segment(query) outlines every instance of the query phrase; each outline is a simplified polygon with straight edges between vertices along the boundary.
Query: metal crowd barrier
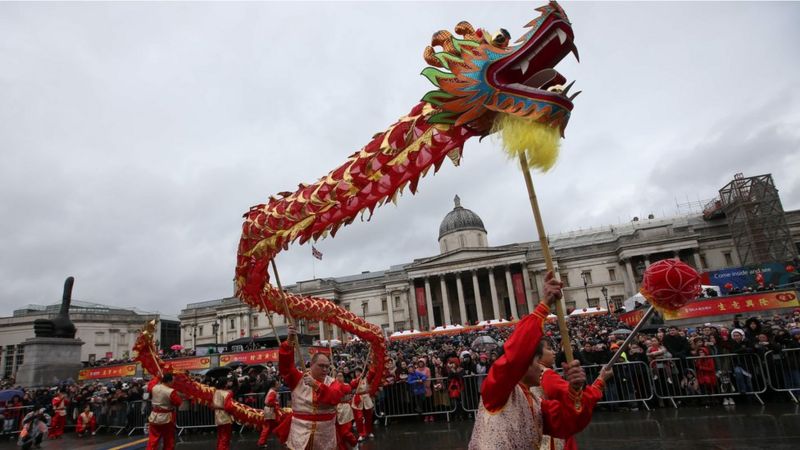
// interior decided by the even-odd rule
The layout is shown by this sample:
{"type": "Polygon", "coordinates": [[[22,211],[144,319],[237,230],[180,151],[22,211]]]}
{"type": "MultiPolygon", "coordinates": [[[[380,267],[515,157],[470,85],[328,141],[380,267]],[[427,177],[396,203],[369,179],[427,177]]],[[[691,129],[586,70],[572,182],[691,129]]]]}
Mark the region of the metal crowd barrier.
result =
{"type": "Polygon", "coordinates": [[[798,395],[800,395],[800,348],[794,349],[786,349],[779,351],[767,351],[764,355],[764,365],[766,369],[767,377],[767,381],[771,389],[776,391],[788,393],[794,402],[798,404],[798,395]]]}
{"type": "Polygon", "coordinates": [[[136,401],[128,402],[128,426],[130,429],[128,436],[133,435],[138,430],[142,430],[142,434],[147,434],[148,418],[151,411],[151,403],[148,401],[136,401]]]}
{"type": "Polygon", "coordinates": [[[22,424],[22,420],[27,414],[33,410],[33,406],[23,406],[21,407],[4,407],[0,408],[0,424],[2,424],[2,430],[0,430],[0,436],[8,436],[18,434],[22,424]]]}
{"type": "Polygon", "coordinates": [[[432,378],[425,382],[430,385],[430,394],[415,395],[412,390],[412,386],[404,382],[400,382],[384,387],[380,407],[375,409],[375,417],[384,420],[384,425],[388,424],[388,419],[396,417],[446,415],[448,422],[450,419],[450,415],[456,412],[459,401],[453,401],[449,397],[447,389],[447,378],[432,378]]]}
{"type": "Polygon", "coordinates": [[[756,353],[728,354],[680,358],[658,359],[651,362],[650,369],[656,396],[662,399],[670,400],[676,408],[675,399],[686,398],[721,397],[732,397],[748,394],[753,395],[763,406],[763,402],[759,395],[765,392],[767,388],[765,369],[756,353]]]}
{"type": "Polygon", "coordinates": [[[178,437],[187,429],[211,428],[216,427],[214,410],[204,405],[194,403],[185,401],[178,407],[176,425],[178,429],[178,437]]]}
{"type": "Polygon", "coordinates": [[[480,402],[480,396],[482,384],[487,375],[485,374],[464,375],[464,388],[461,394],[461,405],[464,410],[470,413],[474,413],[477,412],[480,402]]]}

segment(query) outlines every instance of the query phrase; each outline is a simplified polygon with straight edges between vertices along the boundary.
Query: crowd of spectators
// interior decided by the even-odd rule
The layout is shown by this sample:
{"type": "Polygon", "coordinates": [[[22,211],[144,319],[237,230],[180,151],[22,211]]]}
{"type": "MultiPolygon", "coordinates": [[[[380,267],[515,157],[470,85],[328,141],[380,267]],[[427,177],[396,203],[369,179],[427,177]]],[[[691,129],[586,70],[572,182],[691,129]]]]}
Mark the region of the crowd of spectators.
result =
{"type": "MultiPolygon", "coordinates": [[[[778,355],[784,350],[800,348],[800,309],[792,313],[760,319],[736,317],[732,324],[706,324],[694,327],[665,326],[638,335],[623,357],[623,361],[641,363],[618,371],[606,391],[606,399],[623,398],[641,389],[646,376],[652,377],[656,392],[679,396],[683,394],[731,394],[721,399],[724,404],[732,404],[734,395],[753,391],[753,383],[760,365],[748,365],[744,355],[751,354],[763,361],[766,351],[778,355]],[[742,354],[742,359],[713,360],[713,355],[742,354]]],[[[411,413],[424,411],[453,410],[456,414],[475,409],[482,377],[502,354],[502,347],[515,327],[511,325],[485,328],[454,335],[437,335],[390,341],[384,375],[385,380],[376,400],[377,407],[391,413],[400,410],[411,413]],[[460,395],[466,389],[475,395],[460,395]]],[[[60,390],[65,391],[69,404],[67,414],[73,420],[87,404],[98,419],[99,425],[124,426],[127,420],[127,402],[146,399],[143,378],[111,381],[74,382],[70,379],[50,388],[21,389],[22,395],[0,403],[5,432],[19,424],[19,416],[26,410],[50,409],[53,396],[60,390]]],[[[574,355],[584,366],[597,367],[608,362],[626,336],[628,327],[612,314],[569,317],[568,324],[574,355]]],[[[273,385],[284,392],[275,364],[270,362],[254,367],[240,366],[225,373],[238,400],[257,407],[260,399],[273,385]]],[[[332,348],[332,368],[349,382],[357,377],[357,372],[364,367],[369,353],[368,344],[356,340],[332,348]]],[[[786,385],[800,387],[800,352],[795,352],[794,371],[775,371],[786,385]]],[[[545,334],[558,350],[557,365],[564,359],[557,323],[549,321],[545,326],[545,334]]],[[[0,381],[0,390],[16,389],[12,379],[0,381]]],[[[212,384],[209,376],[195,375],[197,381],[212,384]]],[[[779,358],[768,358],[765,364],[779,364],[779,358]]]]}

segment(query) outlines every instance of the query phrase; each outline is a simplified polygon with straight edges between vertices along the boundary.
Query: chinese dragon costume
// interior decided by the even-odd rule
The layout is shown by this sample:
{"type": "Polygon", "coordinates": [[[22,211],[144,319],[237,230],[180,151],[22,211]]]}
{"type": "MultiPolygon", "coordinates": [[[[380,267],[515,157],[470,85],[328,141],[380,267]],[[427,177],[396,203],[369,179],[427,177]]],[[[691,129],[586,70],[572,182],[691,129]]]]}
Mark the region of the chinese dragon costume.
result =
{"type": "MultiPolygon", "coordinates": [[[[386,354],[386,341],[381,329],[326,299],[291,294],[271,285],[267,267],[280,251],[296,241],[300,243],[335,235],[342,226],[350,224],[358,216],[396,199],[407,188],[415,194],[420,179],[432,168],[437,172],[446,157],[458,166],[465,142],[472,137],[482,138],[496,132],[501,136],[505,149],[512,155],[526,151],[531,166],[547,170],[554,163],[559,139],[563,136],[573,105],[566,79],[553,67],[571,52],[577,55],[571,24],[560,4],[552,2],[538,8],[539,16],[526,25],[527,31],[514,43],[505,29],[492,33],[465,22],[457,23],[453,34],[444,30],[436,32],[423,54],[428,66],[421,73],[435,86],[409,112],[385,130],[374,135],[368,144],[348,157],[346,162],[311,184],[300,184],[295,192],[280,192],[265,203],[254,206],[245,214],[235,273],[238,297],[244,302],[267,313],[289,314],[294,318],[329,323],[357,336],[372,346],[369,374],[370,393],[374,393],[380,385],[386,354]],[[531,139],[552,144],[543,152],[533,150],[531,139]]],[[[195,400],[210,404],[214,389],[193,382],[153,354],[152,331],[145,330],[137,342],[138,359],[150,373],[175,372],[174,388],[195,400]]],[[[261,424],[261,411],[233,402],[226,408],[242,423],[261,424]]]]}

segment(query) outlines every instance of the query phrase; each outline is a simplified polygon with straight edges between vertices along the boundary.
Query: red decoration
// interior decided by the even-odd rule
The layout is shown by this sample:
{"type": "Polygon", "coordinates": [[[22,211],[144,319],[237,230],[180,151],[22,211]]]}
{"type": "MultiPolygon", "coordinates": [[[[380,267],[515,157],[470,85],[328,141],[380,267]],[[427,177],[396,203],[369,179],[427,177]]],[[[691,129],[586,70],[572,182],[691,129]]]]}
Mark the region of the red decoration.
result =
{"type": "Polygon", "coordinates": [[[733,289],[734,285],[731,283],[729,282],[725,284],[724,287],[727,291],[731,291],[733,289]]]}
{"type": "Polygon", "coordinates": [[[701,291],[700,276],[692,267],[682,262],[671,259],[665,259],[657,262],[649,266],[645,271],[640,291],[656,309],[661,311],[668,310],[673,311],[679,309],[691,300],[695,299],[701,291]]]}
{"type": "Polygon", "coordinates": [[[791,273],[793,273],[795,271],[795,267],[792,265],[787,265],[785,268],[786,272],[791,273]]]}

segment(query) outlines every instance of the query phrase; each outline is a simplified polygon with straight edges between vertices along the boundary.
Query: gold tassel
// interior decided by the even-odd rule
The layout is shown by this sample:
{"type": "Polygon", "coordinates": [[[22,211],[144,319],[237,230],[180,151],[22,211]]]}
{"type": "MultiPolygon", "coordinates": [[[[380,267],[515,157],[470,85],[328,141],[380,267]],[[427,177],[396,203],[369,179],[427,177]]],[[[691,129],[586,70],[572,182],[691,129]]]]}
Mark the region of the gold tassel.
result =
{"type": "Polygon", "coordinates": [[[532,120],[507,114],[499,114],[491,130],[500,137],[503,149],[511,160],[518,161],[520,153],[525,152],[529,168],[538,169],[545,172],[552,168],[558,157],[560,142],[560,134],[558,129],[532,120]]]}

